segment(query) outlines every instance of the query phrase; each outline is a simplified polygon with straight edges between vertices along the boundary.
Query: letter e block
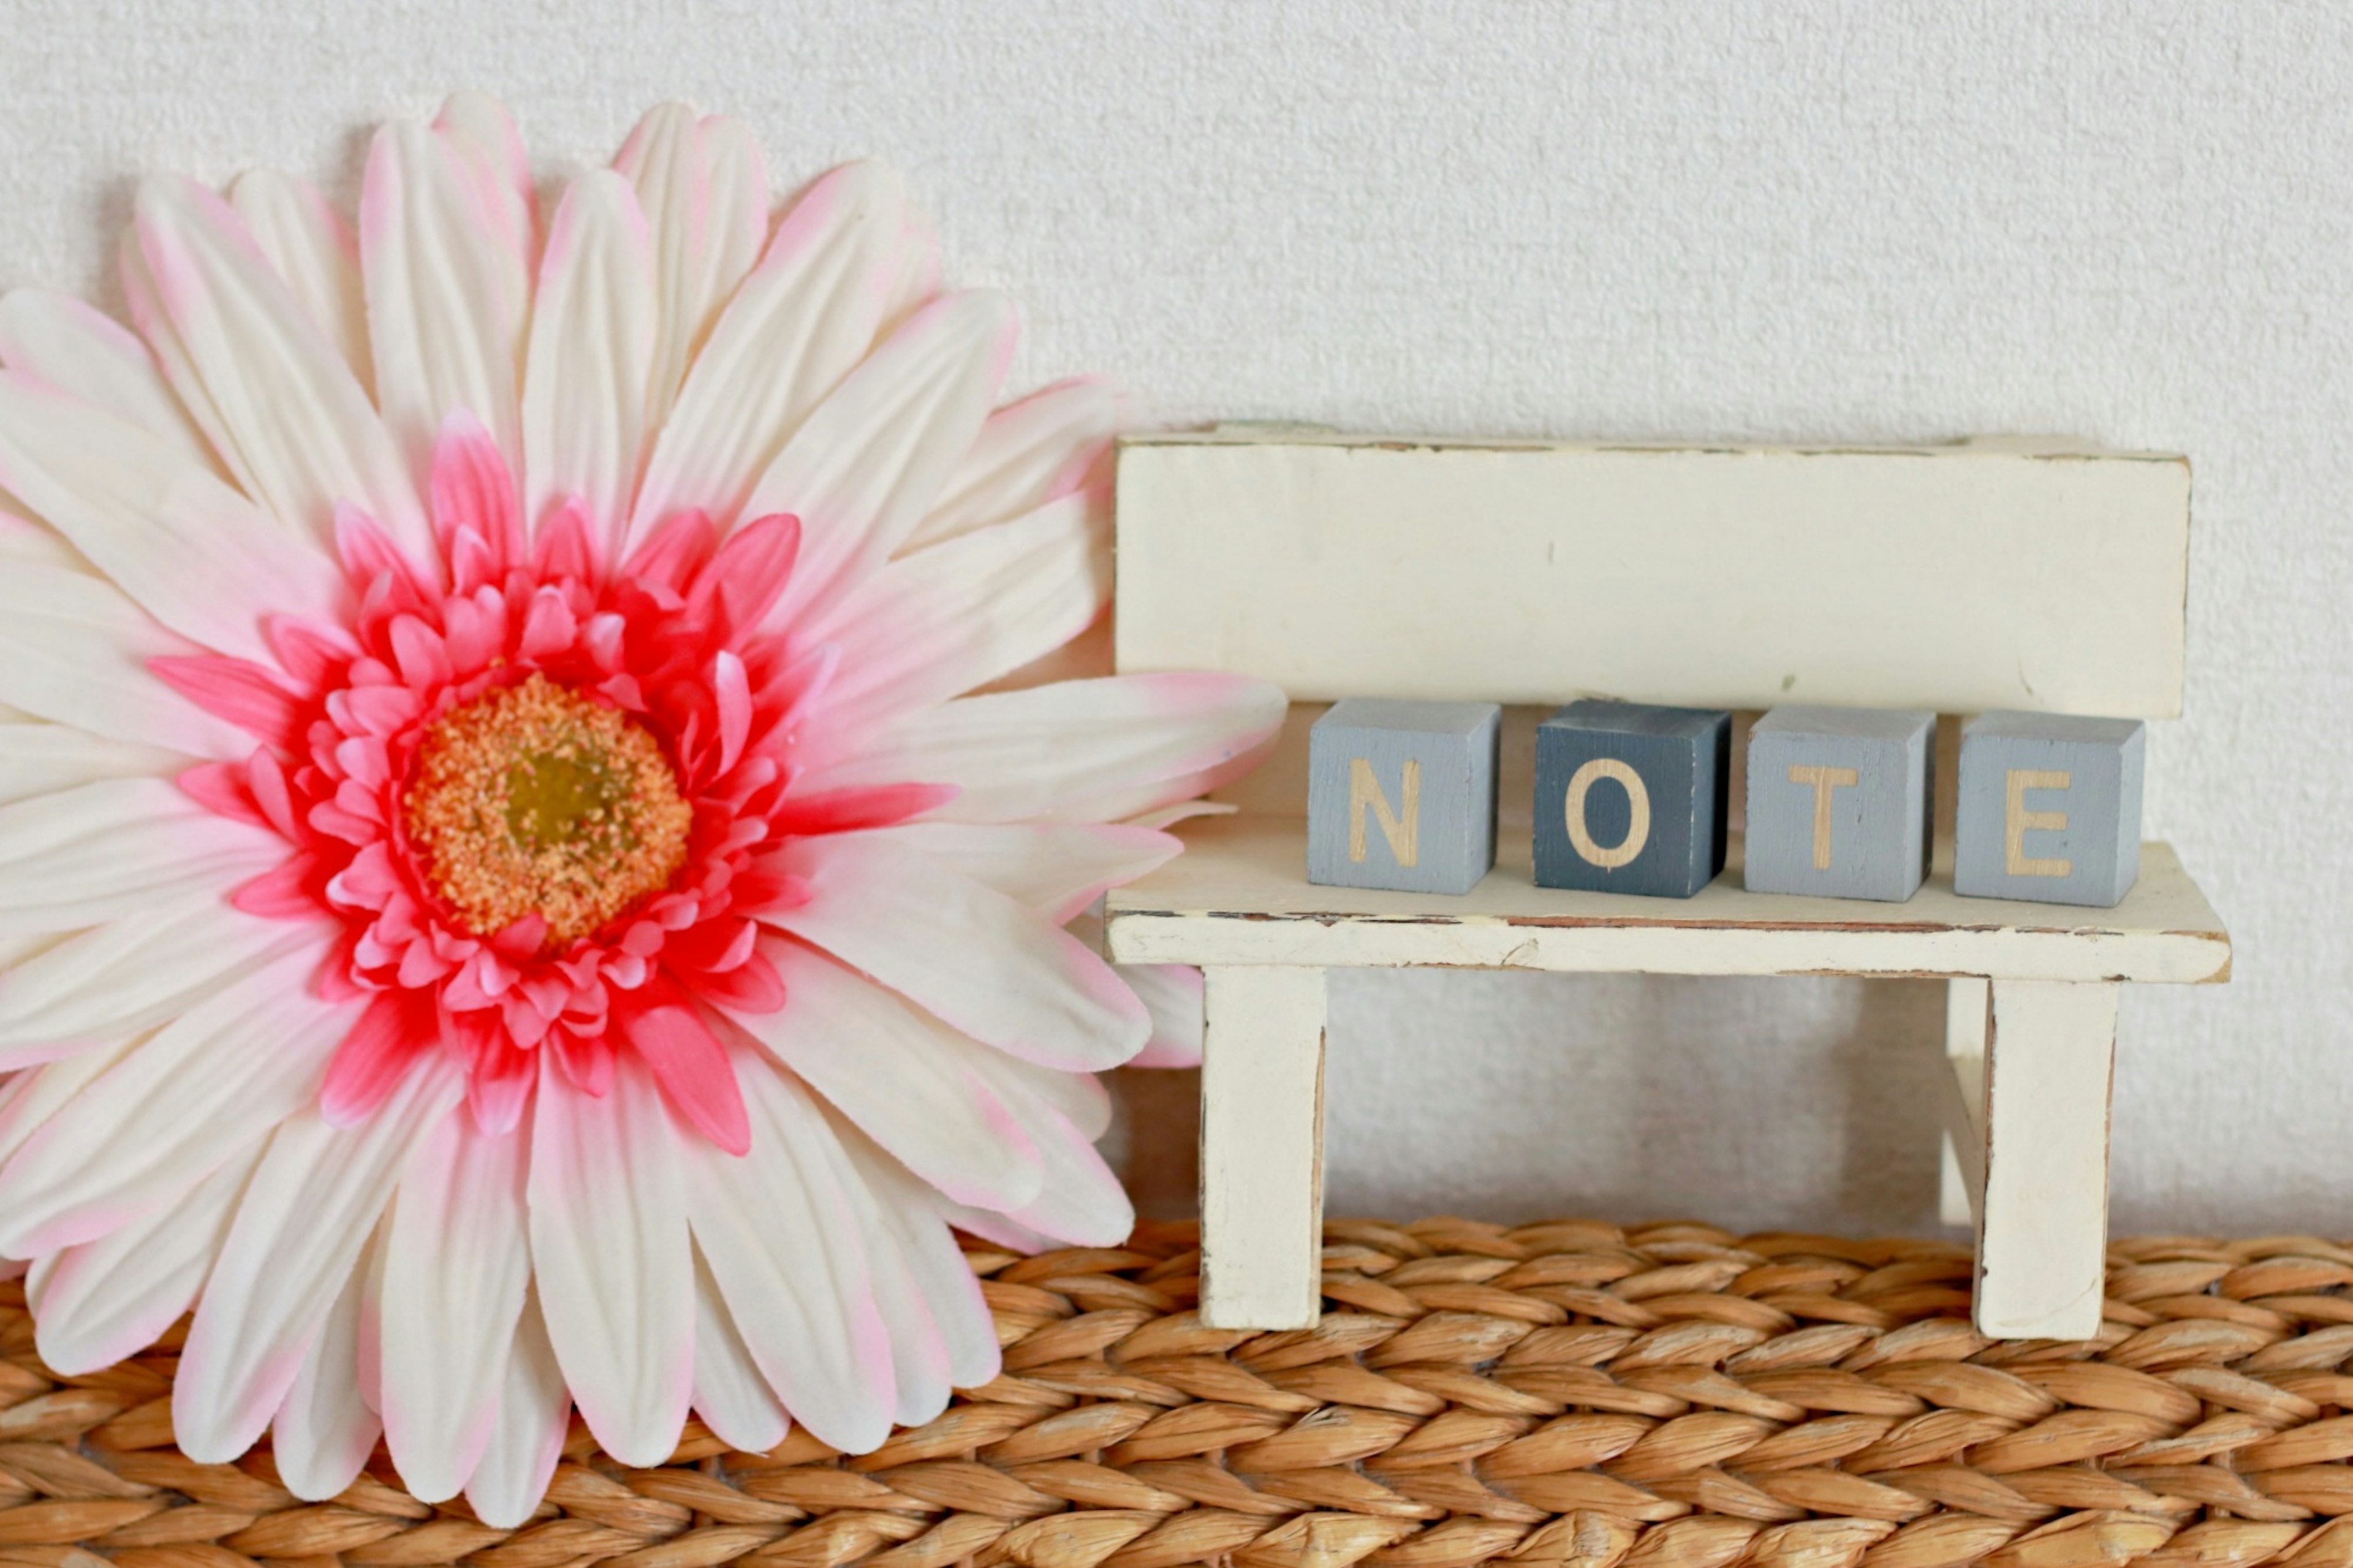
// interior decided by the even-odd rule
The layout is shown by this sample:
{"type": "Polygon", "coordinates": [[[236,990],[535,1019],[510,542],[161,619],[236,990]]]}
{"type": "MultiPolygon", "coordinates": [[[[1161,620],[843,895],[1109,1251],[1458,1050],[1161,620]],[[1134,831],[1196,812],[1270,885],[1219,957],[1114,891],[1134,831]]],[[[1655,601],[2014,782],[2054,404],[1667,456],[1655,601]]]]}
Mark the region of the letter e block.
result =
{"type": "Polygon", "coordinates": [[[1752,727],[1747,755],[1745,885],[1752,891],[1904,901],[1914,895],[1925,876],[1929,854],[1934,715],[1928,712],[1790,705],[1773,709],[1752,727]]]}
{"type": "Polygon", "coordinates": [[[2138,721],[1999,710],[1978,716],[1964,729],[1960,753],[1956,833],[1956,891],[1967,896],[2107,907],[2119,903],[2138,878],[2146,727],[2138,721]]]}
{"type": "Polygon", "coordinates": [[[1471,890],[1493,866],[1496,812],[1496,764],[1501,708],[1493,703],[1417,701],[1358,698],[1337,702],[1311,729],[1308,816],[1308,879],[1318,884],[1458,894],[1471,890]]]}
{"type": "Polygon", "coordinates": [[[1537,729],[1534,807],[1534,879],[1538,886],[1676,898],[1691,898],[1724,867],[1731,721],[1729,712],[1589,700],[1571,703],[1546,719],[1537,729]]]}

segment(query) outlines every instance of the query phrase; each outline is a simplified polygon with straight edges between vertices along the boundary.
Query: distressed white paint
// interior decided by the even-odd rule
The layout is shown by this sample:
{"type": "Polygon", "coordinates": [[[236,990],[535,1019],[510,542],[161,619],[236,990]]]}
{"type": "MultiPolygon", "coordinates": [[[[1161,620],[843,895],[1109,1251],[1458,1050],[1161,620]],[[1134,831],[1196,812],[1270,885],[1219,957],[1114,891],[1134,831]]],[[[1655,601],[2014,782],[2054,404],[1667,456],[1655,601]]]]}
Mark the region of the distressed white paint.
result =
{"type": "Polygon", "coordinates": [[[1972,1226],[1983,1191],[1984,1116],[1984,1066],[1989,998],[1989,981],[1963,976],[1947,982],[1945,1047],[1949,1073],[1940,1087],[1946,1095],[1940,1145],[1939,1218],[1948,1226],[1972,1226]]]}
{"type": "Polygon", "coordinates": [[[1979,1210],[1975,1314],[1980,1331],[1999,1337],[2079,1339],[2096,1333],[2101,1322],[2107,1212],[2107,1154],[2118,986],[1996,979],[1986,1046],[1984,1196],[1979,1210]]]}
{"type": "Polygon", "coordinates": [[[1301,700],[1376,696],[1546,703],[1593,693],[1640,701],[1754,710],[1788,701],[1965,712],[2000,708],[2157,718],[2180,710],[2190,473],[2184,458],[2003,442],[1894,450],[1419,443],[1231,430],[1131,438],[1119,459],[1116,655],[1126,670],[1220,668],[1269,678],[1301,700]]]}
{"type": "Polygon", "coordinates": [[[2228,978],[2232,948],[2222,924],[2168,846],[2147,845],[2141,881],[2115,910],[1959,899],[1942,872],[1900,905],[1747,892],[1741,886],[1740,842],[1734,838],[1725,873],[1691,900],[1668,901],[1535,887],[1525,835],[1505,835],[1495,868],[1471,894],[1456,897],[1315,886],[1305,882],[1303,824],[1296,818],[1245,814],[1184,824],[1187,852],[1144,880],[1111,893],[1107,905],[1110,948],[1119,962],[1210,964],[1434,965],[1663,974],[1971,974],[2046,979],[2205,983],[2228,978]]]}
{"type": "Polygon", "coordinates": [[[1204,1047],[1201,1148],[1202,1271],[1201,1317],[1209,1327],[1289,1329],[1314,1325],[1320,1310],[1325,976],[1321,969],[1215,967],[1204,971],[1208,1022],[1204,1047]]]}

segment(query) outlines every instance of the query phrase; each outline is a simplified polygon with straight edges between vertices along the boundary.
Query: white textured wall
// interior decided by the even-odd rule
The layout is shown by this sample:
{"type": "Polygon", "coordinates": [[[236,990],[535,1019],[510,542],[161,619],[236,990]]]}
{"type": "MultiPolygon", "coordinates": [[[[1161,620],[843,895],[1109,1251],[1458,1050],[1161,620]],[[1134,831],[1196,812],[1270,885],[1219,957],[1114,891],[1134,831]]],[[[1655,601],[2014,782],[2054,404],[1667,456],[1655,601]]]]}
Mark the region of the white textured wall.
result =
{"type": "MultiPolygon", "coordinates": [[[[2353,964],[2348,961],[2347,679],[2353,674],[2353,24],[2340,6],[1876,3],[1113,5],[1051,13],[1013,5],[516,5],[419,0],[309,10],[271,0],[0,0],[0,279],[98,288],[134,173],[165,163],[215,177],[274,161],[350,193],[364,126],[472,83],[506,96],[546,168],[606,155],[646,102],[674,95],[748,118],[783,179],[870,152],[904,165],[940,218],[953,273],[1012,288],[1028,312],[1027,379],[1094,369],[1124,377],[1170,420],[1279,416],[1415,431],[1895,438],[2031,429],[2189,451],[2198,471],[2188,717],[2153,737],[2149,817],[2203,879],[2242,944],[2234,984],[2127,996],[2117,1083],[2116,1213],[2119,1226],[2353,1229],[2353,964]]],[[[1937,997],[1917,985],[1398,974],[1335,984],[1330,1189],[1337,1211],[1593,1212],[1918,1228],[1934,1225],[1927,1077],[1937,997]]]]}

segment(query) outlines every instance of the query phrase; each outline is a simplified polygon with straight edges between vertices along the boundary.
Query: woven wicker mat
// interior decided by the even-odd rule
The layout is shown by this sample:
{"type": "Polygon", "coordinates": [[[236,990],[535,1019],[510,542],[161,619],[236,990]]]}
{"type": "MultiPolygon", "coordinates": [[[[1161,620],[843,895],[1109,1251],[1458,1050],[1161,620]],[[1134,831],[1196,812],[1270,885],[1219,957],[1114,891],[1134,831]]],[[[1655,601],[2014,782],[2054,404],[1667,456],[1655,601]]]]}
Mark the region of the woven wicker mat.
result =
{"type": "Polygon", "coordinates": [[[606,1461],[578,1427],[540,1518],[512,1532],[406,1498],[384,1463],[333,1503],[303,1506],[278,1487],[266,1452],[235,1467],[193,1465],[169,1447],[169,1348],[90,1379],[56,1379],[37,1362],[20,1292],[0,1296],[0,1562],[55,1568],[238,1568],[250,1562],[694,1568],[715,1563],[1156,1568],[1187,1563],[1440,1568],[1497,1561],[1641,1568],[1930,1568],[1978,1561],[2034,1568],[2140,1563],[2353,1563],[2353,1249],[2312,1239],[2147,1238],[2113,1247],[2104,1332],[2089,1343],[1992,1343],[1968,1325],[1968,1255],[1948,1245],[1569,1222],[1512,1228],[1437,1220],[1327,1226],[1324,1320],[1315,1331],[1259,1334],[1204,1330],[1193,1313],[1198,1261],[1190,1227],[1148,1226],[1123,1251],[1062,1251],[1029,1258],[974,1247],[1006,1347],[1006,1374],[871,1455],[847,1460],[798,1436],[767,1456],[732,1454],[696,1426],[668,1468],[629,1472],[606,1461]]]}

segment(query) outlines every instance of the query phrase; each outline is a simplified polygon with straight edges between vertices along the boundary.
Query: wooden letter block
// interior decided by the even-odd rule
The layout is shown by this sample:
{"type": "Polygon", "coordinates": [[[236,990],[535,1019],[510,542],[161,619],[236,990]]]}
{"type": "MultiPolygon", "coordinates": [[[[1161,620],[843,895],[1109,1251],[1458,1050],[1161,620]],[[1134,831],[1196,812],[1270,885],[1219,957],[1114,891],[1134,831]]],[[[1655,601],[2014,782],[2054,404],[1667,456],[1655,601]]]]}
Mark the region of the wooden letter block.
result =
{"type": "Polygon", "coordinates": [[[1968,896],[2108,907],[2119,903],[2138,879],[2146,727],[2138,721],[1999,710],[1981,715],[1965,727],[1961,747],[1956,833],[1956,891],[1968,896]]]}
{"type": "Polygon", "coordinates": [[[1725,793],[1729,777],[1730,714],[1725,711],[1588,700],[1561,708],[1537,729],[1534,805],[1534,879],[1538,886],[1676,898],[1692,897],[1723,868],[1725,847],[1725,793]]]}
{"type": "Polygon", "coordinates": [[[1783,705],[1753,725],[1747,755],[1746,887],[1755,891],[1905,901],[1921,886],[1928,860],[1934,714],[1923,711],[1783,705]]]}
{"type": "Polygon", "coordinates": [[[1313,726],[1310,737],[1308,879],[1319,884],[1454,894],[1469,892],[1493,865],[1496,764],[1501,708],[1492,703],[1358,699],[1339,701],[1313,726]]]}

